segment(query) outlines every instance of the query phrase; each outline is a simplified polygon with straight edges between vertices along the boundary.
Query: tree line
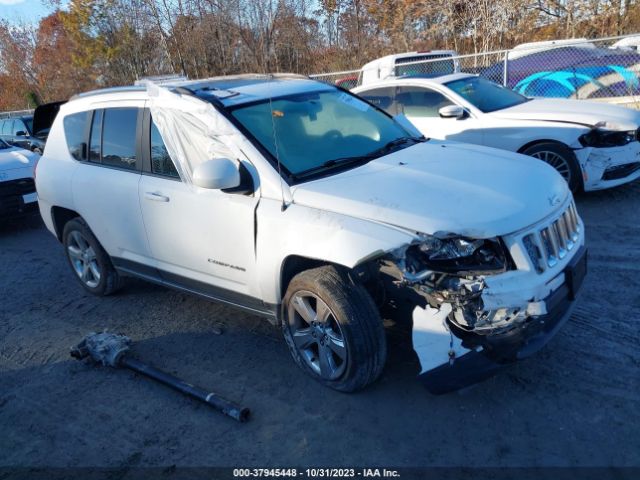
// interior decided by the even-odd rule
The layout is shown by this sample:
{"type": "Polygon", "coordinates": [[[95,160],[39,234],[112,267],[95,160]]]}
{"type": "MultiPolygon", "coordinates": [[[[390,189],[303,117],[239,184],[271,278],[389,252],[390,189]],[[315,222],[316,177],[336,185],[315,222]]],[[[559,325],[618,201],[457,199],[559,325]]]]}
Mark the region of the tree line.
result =
{"type": "Polygon", "coordinates": [[[58,0],[49,0],[54,12],[37,22],[17,24],[6,19],[0,21],[0,110],[31,108],[43,102],[65,99],[78,92],[108,86],[128,84],[141,77],[175,73],[194,78],[250,72],[293,72],[307,74],[357,68],[368,61],[385,54],[405,51],[442,48],[468,53],[508,48],[523,42],[570,37],[597,37],[640,32],[640,4],[632,0],[72,0],[62,8],[58,0]]]}

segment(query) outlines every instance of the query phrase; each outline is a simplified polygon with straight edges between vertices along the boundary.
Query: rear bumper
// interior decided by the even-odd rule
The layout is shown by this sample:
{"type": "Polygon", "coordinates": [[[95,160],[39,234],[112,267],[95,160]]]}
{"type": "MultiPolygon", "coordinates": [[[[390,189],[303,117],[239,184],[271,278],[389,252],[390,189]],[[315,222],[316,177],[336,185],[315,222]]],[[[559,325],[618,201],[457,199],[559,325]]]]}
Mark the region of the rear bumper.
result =
{"type": "Polygon", "coordinates": [[[565,270],[566,282],[544,299],[547,310],[547,314],[530,318],[524,323],[508,331],[483,337],[478,348],[471,350],[453,361],[421,374],[419,378],[431,393],[440,394],[451,392],[484,380],[506,367],[539,351],[553,338],[569,318],[575,305],[575,300],[586,272],[587,251],[583,246],[565,270]]]}

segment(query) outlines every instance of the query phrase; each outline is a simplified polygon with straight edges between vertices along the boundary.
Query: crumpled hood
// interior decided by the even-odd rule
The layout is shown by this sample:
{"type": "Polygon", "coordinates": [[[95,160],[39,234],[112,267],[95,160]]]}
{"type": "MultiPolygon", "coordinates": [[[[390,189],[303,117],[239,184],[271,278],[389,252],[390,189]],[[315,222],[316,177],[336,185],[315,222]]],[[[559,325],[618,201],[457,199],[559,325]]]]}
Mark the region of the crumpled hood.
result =
{"type": "Polygon", "coordinates": [[[0,149],[0,170],[4,171],[21,168],[34,167],[36,161],[39,157],[38,155],[27,150],[15,147],[7,149],[0,149]]]}
{"type": "Polygon", "coordinates": [[[558,208],[569,193],[566,183],[556,171],[545,163],[525,156],[491,148],[431,140],[374,160],[358,168],[322,179],[305,183],[292,187],[293,200],[296,204],[321,209],[396,226],[416,232],[431,234],[438,232],[449,232],[477,238],[486,238],[511,233],[538,222],[558,208]]]}
{"type": "Polygon", "coordinates": [[[529,120],[552,121],[566,122],[592,126],[602,122],[606,122],[605,128],[613,130],[636,130],[640,124],[640,111],[600,102],[591,102],[582,100],[562,99],[552,98],[554,99],[533,99],[525,103],[491,113],[490,115],[501,118],[529,120]]]}

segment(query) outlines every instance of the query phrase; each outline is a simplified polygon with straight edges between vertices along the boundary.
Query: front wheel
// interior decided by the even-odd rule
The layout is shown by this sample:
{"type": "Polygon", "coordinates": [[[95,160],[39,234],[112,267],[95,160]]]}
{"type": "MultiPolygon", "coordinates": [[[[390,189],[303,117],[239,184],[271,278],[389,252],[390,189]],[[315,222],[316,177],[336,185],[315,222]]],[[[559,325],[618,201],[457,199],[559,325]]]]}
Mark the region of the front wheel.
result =
{"type": "Polygon", "coordinates": [[[345,392],[352,392],[363,388],[377,379],[381,373],[386,359],[386,340],[382,322],[373,301],[363,286],[353,281],[345,270],[332,266],[324,266],[297,274],[289,285],[283,302],[282,323],[284,336],[294,360],[308,374],[330,388],[345,392]]]}
{"type": "Polygon", "coordinates": [[[557,170],[567,183],[571,191],[575,193],[582,188],[582,178],[581,169],[575,156],[572,150],[566,146],[558,143],[550,142],[546,142],[531,146],[522,152],[522,153],[544,161],[557,170]]]}

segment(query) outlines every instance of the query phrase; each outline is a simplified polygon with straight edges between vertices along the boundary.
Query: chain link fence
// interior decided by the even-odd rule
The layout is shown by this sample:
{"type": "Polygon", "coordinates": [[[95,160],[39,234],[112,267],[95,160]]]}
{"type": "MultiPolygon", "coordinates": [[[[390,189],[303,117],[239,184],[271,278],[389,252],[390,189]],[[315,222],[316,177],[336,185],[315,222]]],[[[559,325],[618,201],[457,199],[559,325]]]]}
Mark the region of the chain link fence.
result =
{"type": "Polygon", "coordinates": [[[527,96],[598,100],[633,105],[640,101],[640,34],[587,40],[583,39],[556,40],[519,45],[513,49],[458,56],[453,52],[435,51],[386,56],[358,69],[314,75],[310,77],[350,89],[362,84],[392,78],[415,76],[431,77],[460,72],[476,74],[508,87],[527,96]]]}

